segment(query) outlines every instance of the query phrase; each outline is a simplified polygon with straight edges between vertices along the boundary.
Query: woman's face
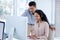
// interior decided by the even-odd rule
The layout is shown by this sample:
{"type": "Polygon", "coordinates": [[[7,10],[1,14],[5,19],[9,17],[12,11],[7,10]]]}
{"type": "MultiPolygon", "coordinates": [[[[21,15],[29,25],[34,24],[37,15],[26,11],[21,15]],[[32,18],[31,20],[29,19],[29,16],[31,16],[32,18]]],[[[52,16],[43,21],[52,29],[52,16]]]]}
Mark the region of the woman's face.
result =
{"type": "Polygon", "coordinates": [[[37,21],[40,21],[41,19],[40,15],[37,14],[39,13],[35,13],[34,15],[37,21]]]}

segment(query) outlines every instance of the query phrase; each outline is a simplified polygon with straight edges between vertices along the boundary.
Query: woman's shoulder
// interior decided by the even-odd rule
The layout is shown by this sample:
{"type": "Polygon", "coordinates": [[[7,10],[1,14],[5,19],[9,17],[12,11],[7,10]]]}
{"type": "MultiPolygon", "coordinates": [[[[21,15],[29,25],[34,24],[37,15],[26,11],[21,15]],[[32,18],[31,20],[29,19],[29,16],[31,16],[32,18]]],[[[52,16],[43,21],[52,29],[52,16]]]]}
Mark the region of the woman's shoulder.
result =
{"type": "Polygon", "coordinates": [[[44,21],[45,22],[43,22],[45,27],[49,27],[49,24],[48,23],[44,21]]]}
{"type": "Polygon", "coordinates": [[[43,24],[49,24],[47,22],[43,21],[43,24]]]}

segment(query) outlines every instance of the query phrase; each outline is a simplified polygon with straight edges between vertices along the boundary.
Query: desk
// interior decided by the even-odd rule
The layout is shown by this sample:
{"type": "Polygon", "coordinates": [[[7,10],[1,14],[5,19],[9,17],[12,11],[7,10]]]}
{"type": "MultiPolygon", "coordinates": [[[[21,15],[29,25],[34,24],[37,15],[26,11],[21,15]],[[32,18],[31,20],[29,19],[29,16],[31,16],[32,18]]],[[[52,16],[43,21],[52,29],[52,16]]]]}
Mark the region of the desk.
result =
{"type": "MultiPolygon", "coordinates": [[[[20,39],[13,38],[13,40],[18,40],[20,39]]],[[[7,39],[9,38],[5,39],[3,40],[9,40],[7,39]]],[[[29,40],[28,38],[27,40],[29,40]]]]}
{"type": "MultiPolygon", "coordinates": [[[[13,40],[17,40],[19,39],[13,38],[13,40]]],[[[8,38],[7,38],[3,40],[8,40],[8,38]]]]}

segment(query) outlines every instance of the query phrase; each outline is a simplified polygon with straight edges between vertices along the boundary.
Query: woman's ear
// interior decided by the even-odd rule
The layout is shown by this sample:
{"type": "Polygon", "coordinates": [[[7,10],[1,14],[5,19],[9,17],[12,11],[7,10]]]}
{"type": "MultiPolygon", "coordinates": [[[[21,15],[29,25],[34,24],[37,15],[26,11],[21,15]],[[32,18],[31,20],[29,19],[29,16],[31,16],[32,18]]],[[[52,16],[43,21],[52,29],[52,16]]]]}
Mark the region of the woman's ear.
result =
{"type": "Polygon", "coordinates": [[[43,17],[42,13],[41,16],[42,17],[43,17]]]}

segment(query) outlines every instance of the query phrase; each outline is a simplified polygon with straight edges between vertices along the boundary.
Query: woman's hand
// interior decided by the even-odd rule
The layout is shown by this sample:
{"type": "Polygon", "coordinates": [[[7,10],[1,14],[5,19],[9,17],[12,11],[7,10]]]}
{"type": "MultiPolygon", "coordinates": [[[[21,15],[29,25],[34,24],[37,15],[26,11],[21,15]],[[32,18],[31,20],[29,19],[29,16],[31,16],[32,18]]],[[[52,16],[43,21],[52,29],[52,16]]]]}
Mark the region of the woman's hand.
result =
{"type": "Polygon", "coordinates": [[[53,26],[52,26],[49,28],[53,31],[55,31],[55,27],[53,26]]]}
{"type": "Polygon", "coordinates": [[[30,35],[28,37],[33,39],[37,39],[39,38],[35,35],[31,35],[30,37],[30,35]]]}

